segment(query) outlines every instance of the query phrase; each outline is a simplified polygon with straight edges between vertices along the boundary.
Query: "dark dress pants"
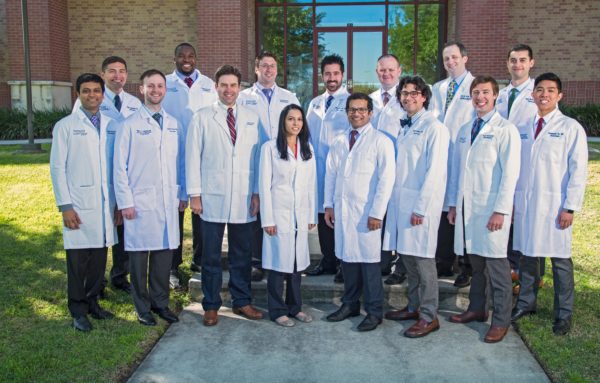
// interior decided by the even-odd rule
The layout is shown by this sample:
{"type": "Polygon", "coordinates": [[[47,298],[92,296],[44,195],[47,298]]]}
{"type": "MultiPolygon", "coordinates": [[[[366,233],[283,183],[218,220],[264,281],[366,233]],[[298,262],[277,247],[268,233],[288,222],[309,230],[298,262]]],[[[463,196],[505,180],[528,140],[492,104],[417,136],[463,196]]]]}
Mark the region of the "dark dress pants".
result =
{"type": "Polygon", "coordinates": [[[173,250],[165,249],[164,250],[148,251],[137,251],[129,252],[130,269],[131,273],[132,295],[136,311],[140,315],[150,312],[151,309],[162,309],[168,307],[169,299],[169,273],[172,262],[173,250]]]}
{"type": "Polygon", "coordinates": [[[492,295],[494,309],[492,319],[492,326],[508,327],[510,323],[512,300],[512,283],[509,263],[507,258],[492,258],[479,256],[474,254],[469,254],[473,271],[469,296],[470,301],[468,311],[477,312],[477,313],[488,312],[488,294],[492,295]]]}
{"type": "Polygon", "coordinates": [[[124,249],[124,224],[117,226],[118,244],[112,246],[112,254],[113,264],[110,273],[110,281],[113,286],[123,286],[129,284],[127,277],[129,273],[129,262],[128,253],[124,249]]]}
{"type": "Polygon", "coordinates": [[[199,266],[201,265],[202,251],[202,221],[199,215],[191,213],[192,231],[192,237],[193,241],[192,245],[193,249],[193,256],[192,261],[195,265],[199,266]]]}
{"type": "MultiPolygon", "coordinates": [[[[253,222],[239,224],[227,223],[229,249],[228,254],[229,273],[230,277],[228,286],[232,299],[233,308],[243,307],[251,303],[251,238],[253,226],[253,222]]],[[[202,260],[202,288],[204,296],[202,303],[204,310],[218,310],[222,304],[220,293],[222,285],[221,249],[226,223],[217,223],[202,220],[202,239],[203,243],[202,260]]]]}
{"type": "Polygon", "coordinates": [[[262,269],[262,254],[263,234],[263,230],[261,224],[261,217],[259,212],[257,215],[257,221],[253,222],[252,245],[252,266],[259,269],[262,269]]]}
{"type": "Polygon", "coordinates": [[[342,303],[350,306],[351,310],[356,310],[360,309],[360,297],[363,293],[364,307],[366,312],[380,319],[383,317],[383,287],[381,275],[381,271],[379,263],[354,263],[341,261],[344,278],[344,293],[342,299],[342,303]]]}
{"type": "MultiPolygon", "coordinates": [[[[571,258],[550,258],[552,264],[554,291],[554,319],[566,319],[572,316],[574,301],[574,283],[573,264],[571,258]]],[[[539,287],[539,282],[541,277],[539,265],[544,258],[536,257],[522,256],[519,271],[519,278],[521,287],[517,302],[515,307],[526,311],[536,311],[537,295],[539,287]]]]}
{"type": "Polygon", "coordinates": [[[448,212],[444,211],[443,210],[438,231],[438,238],[435,258],[438,271],[452,271],[456,256],[454,252],[454,240],[455,230],[454,226],[449,223],[447,218],[448,212]]]}
{"type": "Polygon", "coordinates": [[[286,273],[273,270],[269,270],[267,278],[267,292],[269,317],[273,321],[280,317],[285,315],[295,317],[301,310],[302,305],[301,292],[301,274],[297,270],[295,261],[293,273],[286,273]],[[284,283],[287,284],[285,288],[286,292],[284,301],[283,295],[284,283]]]}
{"type": "Polygon", "coordinates": [[[185,211],[181,212],[180,210],[179,215],[179,224],[180,240],[178,248],[173,251],[172,259],[172,263],[169,270],[177,271],[179,267],[182,263],[182,248],[184,237],[183,238],[184,225],[184,221],[185,211]]]}
{"type": "Polygon", "coordinates": [[[335,272],[337,268],[338,261],[335,255],[335,238],[334,229],[333,229],[326,225],[324,218],[324,213],[318,213],[318,233],[319,241],[321,252],[323,256],[320,262],[322,268],[327,271],[335,272]]]}
{"type": "Polygon", "coordinates": [[[78,249],[66,249],[67,281],[68,309],[73,317],[86,316],[93,305],[97,305],[98,298],[102,285],[106,264],[108,247],[102,248],[78,249]]]}

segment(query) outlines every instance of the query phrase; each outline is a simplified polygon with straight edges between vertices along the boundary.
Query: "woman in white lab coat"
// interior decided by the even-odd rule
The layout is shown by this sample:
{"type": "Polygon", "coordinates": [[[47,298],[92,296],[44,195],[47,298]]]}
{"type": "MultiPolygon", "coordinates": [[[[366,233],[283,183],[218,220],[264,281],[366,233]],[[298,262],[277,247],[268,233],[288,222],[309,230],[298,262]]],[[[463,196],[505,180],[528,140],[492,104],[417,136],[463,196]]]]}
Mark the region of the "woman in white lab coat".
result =
{"type": "Polygon", "coordinates": [[[264,232],[262,259],[263,268],[269,270],[267,282],[268,296],[268,305],[270,318],[280,325],[287,327],[293,326],[295,322],[291,320],[290,316],[302,322],[310,322],[313,318],[301,311],[300,272],[309,266],[308,230],[313,228],[317,222],[316,187],[316,166],[314,153],[309,141],[309,133],[304,112],[298,105],[290,104],[283,109],[280,116],[277,138],[267,142],[262,146],[260,162],[259,183],[259,190],[261,205],[262,225],[264,232]],[[285,300],[282,295],[284,280],[287,284],[285,300]]]}

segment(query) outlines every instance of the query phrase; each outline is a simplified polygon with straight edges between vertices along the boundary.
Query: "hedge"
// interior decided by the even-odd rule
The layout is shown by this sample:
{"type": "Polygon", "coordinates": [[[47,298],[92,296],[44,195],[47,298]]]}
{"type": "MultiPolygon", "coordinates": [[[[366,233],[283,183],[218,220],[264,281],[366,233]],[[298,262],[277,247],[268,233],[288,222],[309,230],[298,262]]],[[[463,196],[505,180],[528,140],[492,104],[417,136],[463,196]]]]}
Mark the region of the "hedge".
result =
{"type": "MultiPolygon", "coordinates": [[[[0,108],[0,140],[19,140],[28,138],[27,125],[27,117],[25,111],[0,108]]],[[[66,109],[46,111],[34,111],[33,121],[34,133],[34,138],[51,138],[52,130],[56,122],[72,112],[66,109]]]]}
{"type": "MultiPolygon", "coordinates": [[[[585,129],[588,136],[600,137],[600,105],[593,104],[589,104],[581,106],[572,106],[561,103],[560,108],[563,113],[579,121],[585,129]]],[[[8,140],[27,139],[26,114],[24,111],[0,108],[0,140],[8,140]]],[[[72,111],[66,109],[47,111],[34,111],[34,134],[35,138],[50,138],[54,124],[59,120],[70,113],[72,111]]]]}

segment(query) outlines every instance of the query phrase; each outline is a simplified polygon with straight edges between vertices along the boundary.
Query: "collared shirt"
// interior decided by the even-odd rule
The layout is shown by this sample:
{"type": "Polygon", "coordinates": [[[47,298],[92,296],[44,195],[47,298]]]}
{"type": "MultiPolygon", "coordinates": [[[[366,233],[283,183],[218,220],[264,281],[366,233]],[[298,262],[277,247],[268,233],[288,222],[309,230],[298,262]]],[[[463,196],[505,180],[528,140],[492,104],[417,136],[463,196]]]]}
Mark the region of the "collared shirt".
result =
{"type": "MultiPolygon", "coordinates": [[[[93,125],[91,118],[94,114],[91,113],[82,106],[80,108],[93,125]]],[[[95,115],[97,116],[99,125],[101,125],[101,114],[99,110],[98,111],[95,115]]]]}
{"type": "Polygon", "coordinates": [[[396,84],[388,90],[385,90],[382,86],[380,89],[380,93],[382,101],[384,97],[384,93],[388,92],[390,100],[396,95],[396,92],[398,84],[396,84]]]}
{"type": "Polygon", "coordinates": [[[402,128],[403,132],[403,135],[407,135],[406,134],[411,127],[415,125],[415,124],[418,120],[424,113],[426,110],[427,109],[423,108],[420,110],[411,117],[406,116],[408,117],[406,118],[410,118],[410,126],[406,126],[402,128]]]}
{"type": "MultiPolygon", "coordinates": [[[[151,110],[144,104],[142,104],[142,106],[145,111],[149,116],[150,117],[154,119],[153,115],[157,113],[158,113],[162,116],[163,122],[164,120],[165,112],[161,105],[161,109],[157,112],[151,110]]],[[[162,126],[159,127],[162,129],[162,126]]]]}
{"type": "MultiPolygon", "coordinates": [[[[112,104],[114,104],[114,98],[116,94],[107,87],[105,85],[104,92],[104,97],[108,99],[111,103],[112,104]]],[[[123,98],[122,93],[123,93],[122,90],[119,94],[120,98],[121,98],[121,102],[123,102],[123,98]]]]}
{"type": "Polygon", "coordinates": [[[496,110],[494,107],[492,110],[483,116],[482,117],[478,117],[476,118],[481,118],[483,121],[482,126],[480,127],[480,131],[482,129],[484,125],[488,122],[496,111],[496,110]]]}
{"type": "Polygon", "coordinates": [[[189,76],[182,73],[177,70],[175,72],[180,79],[185,82],[185,78],[190,77],[194,82],[198,79],[199,75],[199,72],[196,70],[194,70],[192,74],[189,75],[189,76]]]}
{"type": "Polygon", "coordinates": [[[457,83],[457,88],[458,88],[465,78],[468,72],[466,69],[462,74],[455,78],[452,79],[457,83]]]}
{"type": "MultiPolygon", "coordinates": [[[[219,100],[217,102],[219,112],[224,116],[226,122],[227,118],[227,114],[229,107],[224,104],[219,100]]],[[[237,121],[237,103],[234,103],[234,105],[230,107],[233,109],[233,113],[236,120],[237,121]]],[[[236,123],[236,127],[235,128],[237,132],[237,122],[236,123]]]]}
{"type": "Polygon", "coordinates": [[[516,89],[516,95],[520,94],[527,86],[532,79],[530,78],[518,86],[516,87],[513,86],[511,81],[507,87],[507,90],[509,95],[512,89],[516,89]]]}
{"type": "MultiPolygon", "coordinates": [[[[542,130],[543,132],[543,130],[547,124],[553,117],[559,109],[557,106],[554,110],[543,117],[542,130]]],[[[534,121],[533,129],[536,130],[539,119],[541,118],[538,112],[534,121]]],[[[541,135],[541,130],[540,133],[541,135]]]]}

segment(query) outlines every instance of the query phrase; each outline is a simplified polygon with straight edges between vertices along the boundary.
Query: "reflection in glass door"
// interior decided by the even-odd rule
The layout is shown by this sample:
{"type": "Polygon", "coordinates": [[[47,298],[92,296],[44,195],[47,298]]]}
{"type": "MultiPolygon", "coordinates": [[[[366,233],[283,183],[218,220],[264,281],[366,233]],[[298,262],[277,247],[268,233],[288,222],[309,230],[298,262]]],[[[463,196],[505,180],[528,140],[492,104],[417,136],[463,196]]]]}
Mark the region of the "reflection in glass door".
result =
{"type": "Polygon", "coordinates": [[[383,49],[382,43],[383,39],[383,31],[375,31],[371,32],[352,32],[352,58],[349,72],[351,79],[349,82],[349,88],[351,88],[351,92],[363,92],[368,94],[379,88],[380,85],[375,71],[377,59],[382,55],[383,49]]]}

